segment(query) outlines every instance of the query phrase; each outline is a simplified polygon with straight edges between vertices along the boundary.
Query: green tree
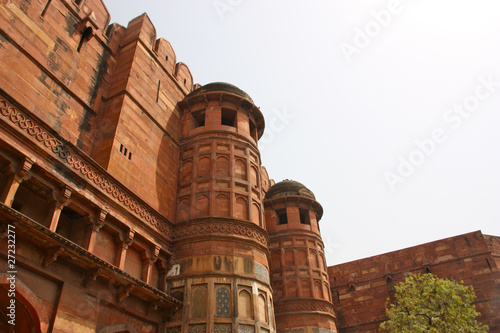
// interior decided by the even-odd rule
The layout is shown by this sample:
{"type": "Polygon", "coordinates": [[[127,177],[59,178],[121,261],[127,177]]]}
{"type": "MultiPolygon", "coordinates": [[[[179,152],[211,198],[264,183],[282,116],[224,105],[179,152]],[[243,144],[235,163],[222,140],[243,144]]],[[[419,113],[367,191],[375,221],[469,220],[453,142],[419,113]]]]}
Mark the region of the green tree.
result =
{"type": "Polygon", "coordinates": [[[389,319],[381,324],[380,328],[388,332],[401,333],[418,333],[422,332],[447,333],[479,333],[488,332],[488,327],[480,323],[475,318],[480,315],[472,303],[475,298],[475,294],[472,286],[468,286],[444,279],[440,279],[430,273],[422,275],[411,275],[402,283],[395,286],[394,303],[385,311],[389,319]]]}

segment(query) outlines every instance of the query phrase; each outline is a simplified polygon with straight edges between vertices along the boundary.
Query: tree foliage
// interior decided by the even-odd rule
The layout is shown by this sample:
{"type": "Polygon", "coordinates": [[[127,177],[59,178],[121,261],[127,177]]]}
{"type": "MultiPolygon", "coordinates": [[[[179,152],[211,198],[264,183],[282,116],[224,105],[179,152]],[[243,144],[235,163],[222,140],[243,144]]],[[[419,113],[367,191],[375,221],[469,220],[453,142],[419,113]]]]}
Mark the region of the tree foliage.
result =
{"type": "Polygon", "coordinates": [[[454,333],[479,333],[488,332],[488,327],[480,323],[475,318],[480,315],[472,303],[475,298],[475,294],[472,286],[467,286],[444,279],[440,279],[430,273],[422,275],[411,275],[402,283],[395,286],[394,303],[385,311],[389,319],[381,324],[380,328],[388,332],[401,333],[417,333],[424,332],[443,333],[447,332],[454,333]]]}

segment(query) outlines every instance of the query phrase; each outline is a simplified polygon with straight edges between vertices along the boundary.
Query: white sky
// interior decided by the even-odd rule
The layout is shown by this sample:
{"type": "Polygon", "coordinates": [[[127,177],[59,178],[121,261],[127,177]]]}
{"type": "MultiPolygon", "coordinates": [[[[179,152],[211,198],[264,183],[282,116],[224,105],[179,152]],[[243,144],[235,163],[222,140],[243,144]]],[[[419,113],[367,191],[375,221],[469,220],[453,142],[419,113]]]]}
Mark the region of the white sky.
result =
{"type": "Polygon", "coordinates": [[[292,179],[301,182],[314,192],[325,211],[320,223],[329,266],[481,229],[485,234],[500,235],[500,15],[500,2],[496,0],[400,0],[336,0],[314,1],[210,0],[200,1],[105,0],[113,21],[124,24],[146,11],[157,29],[157,36],[170,40],[179,61],[187,64],[196,82],[202,84],[218,81],[234,84],[249,94],[266,117],[266,133],[260,143],[263,163],[274,180],[292,179]],[[391,173],[393,189],[385,178],[391,173]]]}

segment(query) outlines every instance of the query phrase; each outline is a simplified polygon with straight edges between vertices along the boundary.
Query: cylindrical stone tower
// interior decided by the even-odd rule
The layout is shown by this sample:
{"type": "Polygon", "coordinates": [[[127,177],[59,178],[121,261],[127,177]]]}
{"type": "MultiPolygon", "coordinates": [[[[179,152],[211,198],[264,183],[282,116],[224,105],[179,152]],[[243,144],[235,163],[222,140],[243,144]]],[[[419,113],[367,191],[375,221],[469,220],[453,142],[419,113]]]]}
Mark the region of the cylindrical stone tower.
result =
{"type": "Polygon", "coordinates": [[[316,201],[313,193],[303,185],[295,181],[285,180],[272,186],[266,194],[264,203],[265,207],[265,219],[269,236],[269,247],[271,258],[271,278],[274,295],[274,301],[276,321],[276,328],[278,332],[322,333],[331,333],[336,332],[335,315],[331,297],[323,244],[318,224],[323,212],[321,205],[316,201]]]}
{"type": "Polygon", "coordinates": [[[182,130],[177,215],[177,220],[174,232],[174,251],[179,269],[168,278],[170,291],[174,297],[182,298],[185,306],[169,322],[167,332],[197,333],[202,332],[275,332],[272,294],[269,277],[268,250],[267,246],[268,238],[264,227],[263,214],[260,154],[257,147],[257,141],[264,129],[264,120],[260,111],[246,93],[234,86],[224,83],[211,83],[193,91],[179,104],[182,114],[182,130]]]}

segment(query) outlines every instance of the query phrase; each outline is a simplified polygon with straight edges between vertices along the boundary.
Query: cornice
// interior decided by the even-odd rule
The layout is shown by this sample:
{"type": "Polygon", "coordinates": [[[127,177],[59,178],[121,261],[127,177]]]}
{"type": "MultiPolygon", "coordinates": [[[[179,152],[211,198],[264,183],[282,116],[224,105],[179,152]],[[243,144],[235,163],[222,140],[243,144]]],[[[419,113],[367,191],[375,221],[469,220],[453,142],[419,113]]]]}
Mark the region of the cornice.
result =
{"type": "Polygon", "coordinates": [[[60,138],[49,130],[37,120],[29,116],[15,107],[4,97],[0,95],[0,117],[5,125],[27,137],[45,152],[50,154],[54,157],[63,162],[66,167],[83,178],[96,189],[146,223],[166,236],[171,236],[171,224],[159,214],[150,208],[137,197],[124,188],[104,170],[92,160],[72,145],[60,138]]]}

